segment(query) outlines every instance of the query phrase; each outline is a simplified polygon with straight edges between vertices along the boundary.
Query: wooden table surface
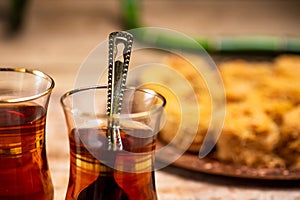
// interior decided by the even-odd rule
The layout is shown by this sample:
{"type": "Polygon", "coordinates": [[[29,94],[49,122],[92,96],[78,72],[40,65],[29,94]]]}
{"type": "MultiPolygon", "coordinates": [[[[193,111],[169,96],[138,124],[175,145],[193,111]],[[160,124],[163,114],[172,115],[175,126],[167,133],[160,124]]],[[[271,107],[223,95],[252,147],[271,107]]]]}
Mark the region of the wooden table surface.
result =
{"type": "MultiPolygon", "coordinates": [[[[51,170],[53,182],[55,189],[55,200],[64,200],[69,174],[69,154],[66,122],[59,101],[61,95],[74,87],[75,78],[81,64],[95,46],[106,39],[110,32],[121,29],[119,1],[90,0],[84,1],[44,1],[32,0],[29,5],[25,23],[22,32],[15,37],[6,39],[1,35],[0,42],[0,65],[9,66],[34,68],[39,69],[49,74],[55,79],[56,85],[49,106],[47,126],[47,153],[51,170]]],[[[143,8],[142,19],[146,25],[165,27],[188,34],[218,35],[223,34],[257,34],[300,35],[300,28],[298,24],[300,4],[295,1],[254,1],[232,0],[224,2],[216,1],[187,1],[183,3],[178,0],[151,1],[147,0],[142,3],[143,8]]],[[[300,200],[300,182],[292,182],[264,181],[230,178],[189,171],[172,166],[168,166],[156,172],[156,182],[159,199],[166,200],[182,199],[237,200],[252,200],[256,199],[269,200],[300,200]]],[[[0,20],[0,31],[3,31],[3,27],[0,20]]]]}

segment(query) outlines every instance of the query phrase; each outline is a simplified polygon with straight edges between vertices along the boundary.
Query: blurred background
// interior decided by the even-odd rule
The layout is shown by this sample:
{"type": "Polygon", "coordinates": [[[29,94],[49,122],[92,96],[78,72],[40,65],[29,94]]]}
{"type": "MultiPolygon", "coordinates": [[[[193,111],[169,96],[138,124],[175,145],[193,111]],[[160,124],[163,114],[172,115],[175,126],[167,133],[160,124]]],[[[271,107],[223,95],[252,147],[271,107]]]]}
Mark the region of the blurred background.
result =
{"type": "Polygon", "coordinates": [[[0,65],[27,66],[36,66],[44,68],[51,74],[53,70],[64,70],[68,73],[72,73],[96,45],[107,38],[108,34],[113,31],[145,26],[169,28],[194,37],[208,37],[214,41],[220,38],[236,36],[275,36],[285,39],[291,37],[298,37],[300,33],[299,21],[300,17],[300,2],[296,0],[228,0],[224,1],[214,0],[188,0],[184,1],[176,0],[91,0],[79,1],[65,0],[61,1],[57,0],[1,0],[0,5],[0,65]]]}
{"type": "MultiPolygon", "coordinates": [[[[265,49],[265,53],[300,53],[299,45],[300,29],[299,23],[300,15],[300,1],[292,0],[184,0],[80,0],[0,0],[0,66],[25,67],[39,69],[52,76],[56,83],[49,110],[48,153],[57,195],[63,195],[66,188],[68,164],[66,160],[68,155],[67,132],[62,112],[59,106],[59,96],[68,90],[73,88],[74,80],[80,65],[97,44],[107,39],[109,33],[119,30],[126,30],[132,28],[148,26],[167,28],[183,33],[196,38],[204,38],[204,43],[212,45],[207,50],[212,53],[217,53],[221,50],[220,45],[224,38],[230,38],[234,40],[229,46],[234,49],[241,46],[241,41],[235,42],[236,38],[244,37],[242,43],[246,41],[246,45],[252,43],[247,50],[252,51],[256,44],[263,44],[259,47],[263,47],[271,39],[272,46],[265,49]]],[[[159,184],[160,189],[164,188],[159,184]]]]}
{"type": "Polygon", "coordinates": [[[27,66],[42,68],[50,74],[57,70],[72,74],[95,46],[107,38],[109,33],[113,31],[145,26],[163,27],[178,31],[193,37],[205,37],[216,43],[222,38],[241,36],[270,36],[282,39],[281,42],[285,42],[286,38],[292,38],[300,36],[300,28],[299,24],[300,14],[300,2],[296,0],[228,0],[224,1],[214,0],[188,0],[184,1],[176,0],[91,0],[79,1],[65,0],[61,1],[55,0],[1,0],[0,5],[0,65],[27,66]]]}

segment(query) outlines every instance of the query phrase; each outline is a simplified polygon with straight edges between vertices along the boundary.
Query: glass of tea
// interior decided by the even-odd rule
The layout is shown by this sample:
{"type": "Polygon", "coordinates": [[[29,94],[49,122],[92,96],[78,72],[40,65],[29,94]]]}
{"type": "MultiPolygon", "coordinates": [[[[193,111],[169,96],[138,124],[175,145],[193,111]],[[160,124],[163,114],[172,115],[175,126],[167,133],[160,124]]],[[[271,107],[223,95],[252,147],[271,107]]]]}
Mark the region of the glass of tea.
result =
{"type": "Polygon", "coordinates": [[[54,87],[54,82],[52,78],[42,72],[35,70],[30,70],[22,68],[17,69],[7,68],[0,68],[0,160],[0,199],[11,200],[19,199],[30,200],[53,200],[53,187],[51,179],[46,156],[45,137],[45,128],[47,108],[51,92],[54,87]]]}
{"type": "Polygon", "coordinates": [[[70,174],[68,187],[66,197],[67,200],[79,200],[87,199],[102,200],[112,199],[116,200],[120,199],[143,200],[157,199],[157,195],[155,187],[154,160],[157,133],[163,126],[165,98],[151,90],[131,88],[125,89],[122,99],[122,105],[121,114],[114,116],[107,115],[107,94],[108,90],[106,86],[93,86],[80,89],[76,89],[67,93],[62,96],[61,101],[69,131],[70,155],[70,174]],[[111,135],[110,129],[115,128],[115,134],[111,135]],[[113,121],[113,125],[108,125],[113,121]],[[114,136],[114,140],[110,139],[114,136]]]}

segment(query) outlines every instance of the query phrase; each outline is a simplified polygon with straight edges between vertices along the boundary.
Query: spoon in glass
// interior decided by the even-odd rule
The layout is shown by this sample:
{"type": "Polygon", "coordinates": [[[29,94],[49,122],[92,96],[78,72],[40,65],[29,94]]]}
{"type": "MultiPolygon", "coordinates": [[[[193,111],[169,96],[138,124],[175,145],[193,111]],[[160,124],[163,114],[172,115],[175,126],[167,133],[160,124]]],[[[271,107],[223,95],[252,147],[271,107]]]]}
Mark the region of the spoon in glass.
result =
{"type": "Polygon", "coordinates": [[[123,149],[120,133],[120,129],[118,115],[120,115],[122,107],[122,103],[125,87],[129,62],[130,61],[131,47],[132,49],[133,36],[126,32],[114,32],[109,35],[109,60],[108,83],[107,111],[106,113],[109,117],[107,127],[107,132],[106,134],[108,142],[108,150],[114,150],[114,151],[123,149]],[[123,62],[116,59],[118,52],[118,46],[121,42],[124,46],[123,55],[123,62]]]}

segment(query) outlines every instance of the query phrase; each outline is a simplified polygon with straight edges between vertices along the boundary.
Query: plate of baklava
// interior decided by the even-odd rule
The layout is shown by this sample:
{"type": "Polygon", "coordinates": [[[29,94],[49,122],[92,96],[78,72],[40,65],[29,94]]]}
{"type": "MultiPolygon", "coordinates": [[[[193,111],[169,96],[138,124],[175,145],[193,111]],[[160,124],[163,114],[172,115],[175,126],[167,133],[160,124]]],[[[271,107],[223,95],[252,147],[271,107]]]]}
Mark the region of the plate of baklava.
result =
{"type": "MultiPolygon", "coordinates": [[[[213,174],[236,177],[247,178],[281,180],[293,180],[300,179],[300,55],[279,55],[267,60],[249,60],[241,58],[228,59],[217,63],[218,70],[225,89],[225,113],[221,132],[218,136],[215,144],[208,155],[202,158],[199,157],[199,152],[208,132],[212,115],[211,91],[206,90],[208,84],[199,77],[195,77],[195,73],[191,70],[190,63],[179,57],[174,56],[168,57],[165,61],[167,65],[182,73],[183,77],[189,81],[197,100],[197,105],[200,111],[197,129],[189,130],[196,132],[189,146],[185,146],[185,152],[172,163],[176,166],[191,170],[213,174]]],[[[172,142],[173,147],[182,149],[180,140],[174,142],[174,138],[182,134],[182,138],[190,134],[188,130],[177,132],[179,123],[182,118],[182,113],[175,111],[176,101],[175,95],[169,92],[167,87],[153,87],[167,99],[166,110],[167,116],[164,128],[158,133],[158,149],[172,142]]],[[[172,76],[161,76],[167,85],[172,83],[172,76]]],[[[160,154],[156,158],[162,161],[169,162],[168,157],[160,154]]],[[[193,113],[195,109],[192,106],[188,112],[193,113]]],[[[188,119],[183,123],[189,123],[188,119]]]]}

